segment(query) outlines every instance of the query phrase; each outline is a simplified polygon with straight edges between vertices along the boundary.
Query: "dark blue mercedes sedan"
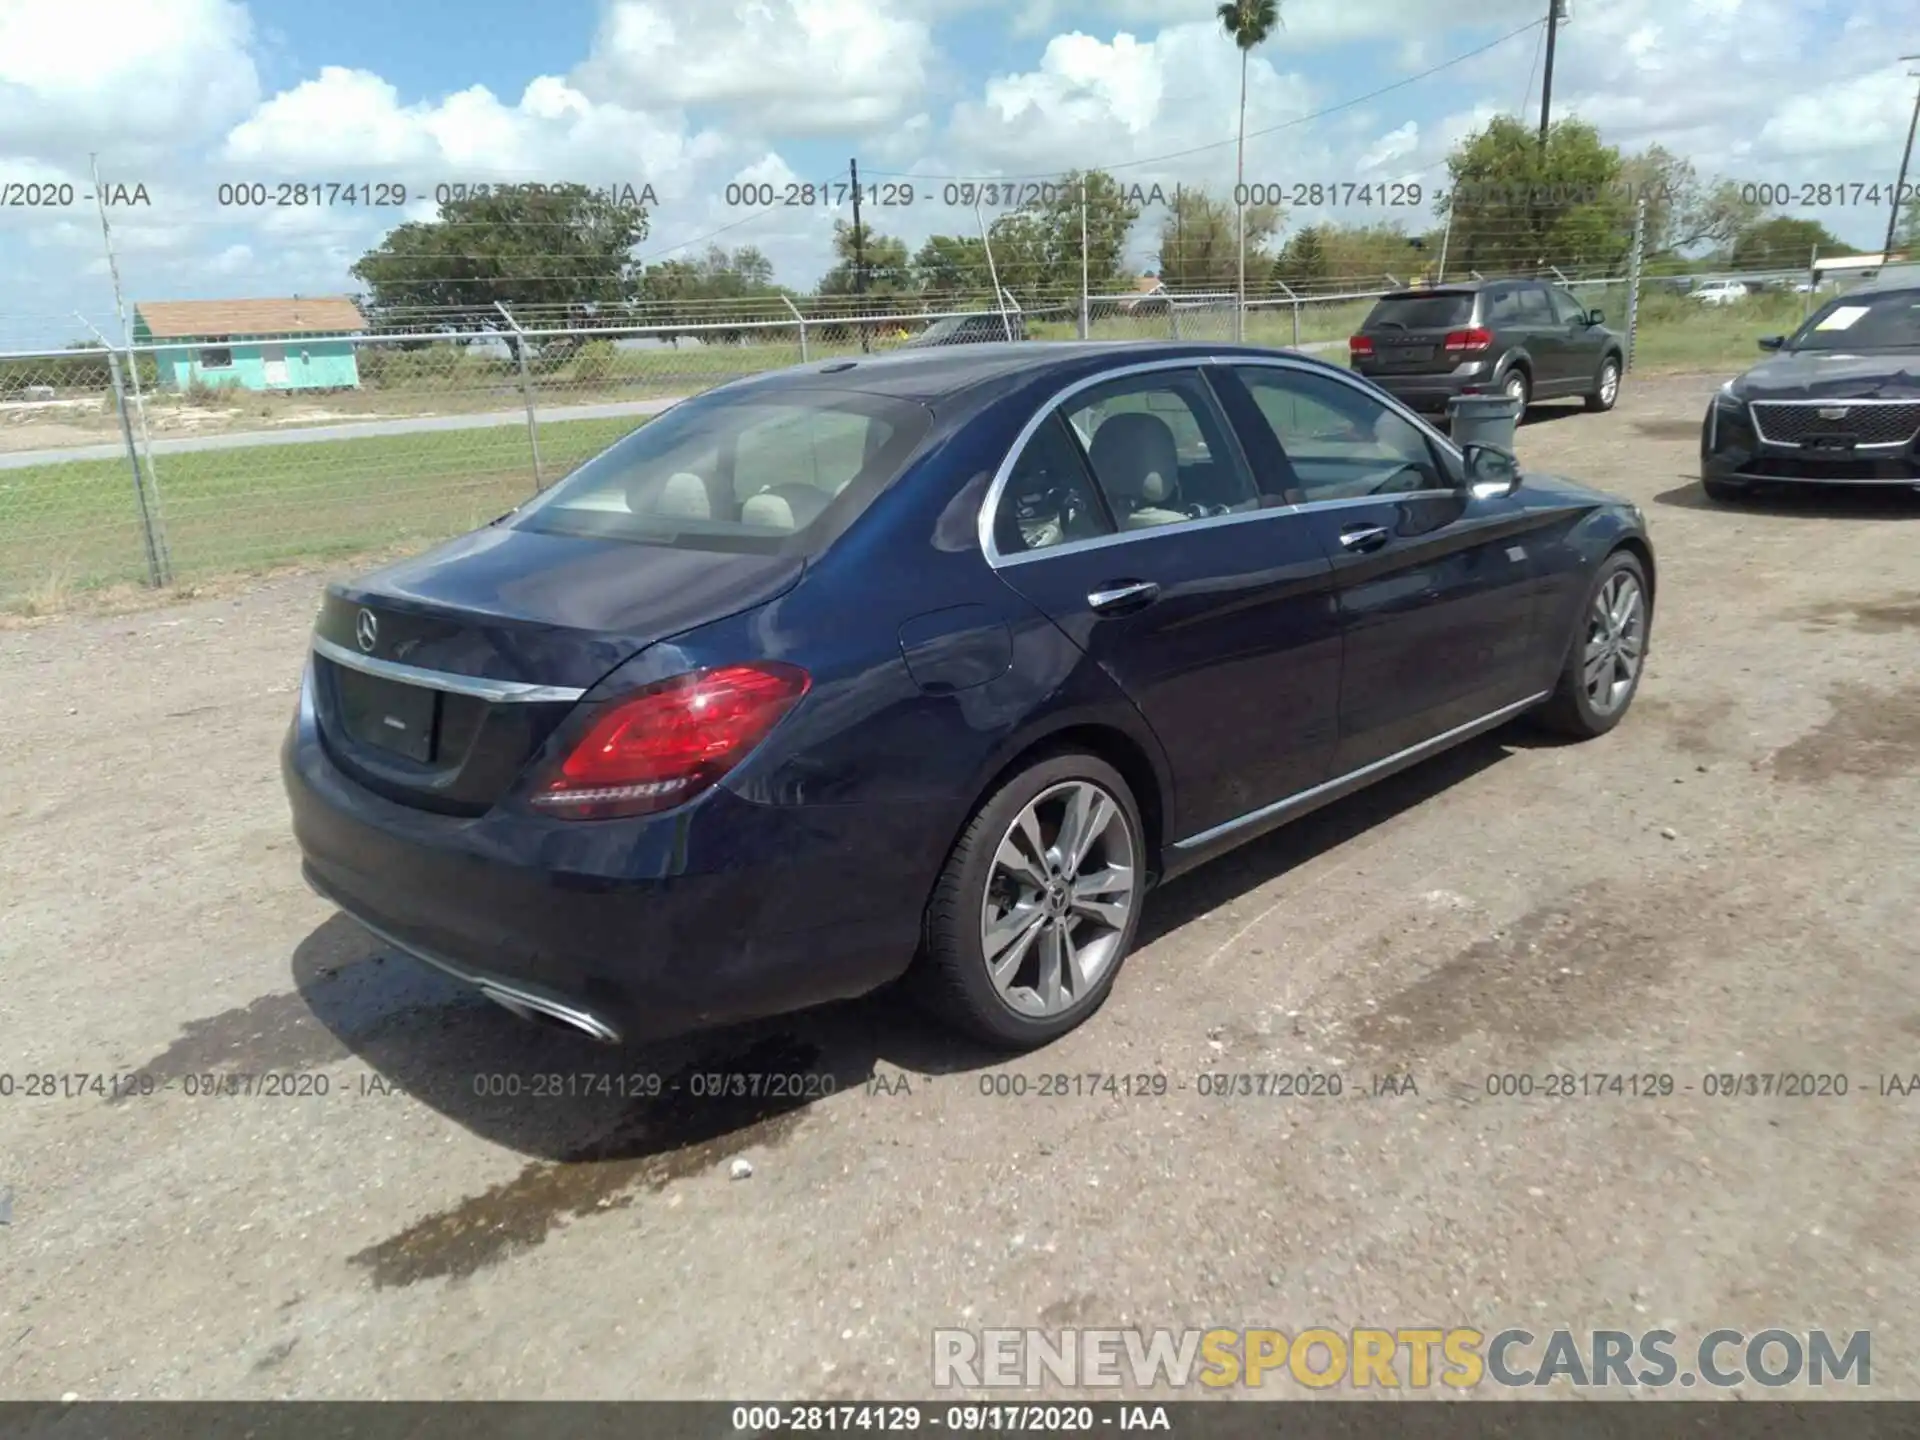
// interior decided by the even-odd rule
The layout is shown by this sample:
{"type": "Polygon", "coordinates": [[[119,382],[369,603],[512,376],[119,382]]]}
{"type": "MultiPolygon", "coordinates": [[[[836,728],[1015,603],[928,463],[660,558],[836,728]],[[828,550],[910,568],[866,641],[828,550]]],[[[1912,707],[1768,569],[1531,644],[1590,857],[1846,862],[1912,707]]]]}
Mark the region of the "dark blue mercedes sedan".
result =
{"type": "Polygon", "coordinates": [[[522,1016],[560,1022],[605,1041],[663,1036],[852,997],[900,978],[963,1031],[1009,1049],[1043,1044],[1088,1018],[1114,985],[1152,886],[1299,815],[1527,711],[1575,737],[1605,734],[1628,709],[1647,654],[1656,572],[1641,512],[1626,502],[1520,468],[1504,449],[1453,443],[1366,381],[1315,359],[1239,346],[1026,343],[834,360],[740,381],[677,405],[509,516],[447,545],[326,591],[283,767],[308,882],[396,949],[450,972],[522,1016]]]}

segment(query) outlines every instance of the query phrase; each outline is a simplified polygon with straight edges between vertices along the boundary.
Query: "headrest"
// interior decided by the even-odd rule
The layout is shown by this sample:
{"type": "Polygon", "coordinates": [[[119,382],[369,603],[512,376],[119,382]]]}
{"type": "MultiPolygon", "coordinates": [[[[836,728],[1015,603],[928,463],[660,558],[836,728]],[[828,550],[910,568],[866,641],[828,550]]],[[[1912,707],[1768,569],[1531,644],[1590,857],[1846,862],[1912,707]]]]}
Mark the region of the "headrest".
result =
{"type": "Polygon", "coordinates": [[[813,521],[827,506],[832,498],[818,488],[803,484],[781,484],[771,486],[749,497],[742,505],[741,518],[745,524],[790,532],[802,529],[813,521]]]}
{"type": "Polygon", "coordinates": [[[1171,427],[1157,416],[1139,412],[1125,412],[1107,417],[1096,429],[1089,457],[1096,475],[1114,503],[1126,507],[1157,503],[1172,495],[1178,483],[1178,449],[1171,427]]]}

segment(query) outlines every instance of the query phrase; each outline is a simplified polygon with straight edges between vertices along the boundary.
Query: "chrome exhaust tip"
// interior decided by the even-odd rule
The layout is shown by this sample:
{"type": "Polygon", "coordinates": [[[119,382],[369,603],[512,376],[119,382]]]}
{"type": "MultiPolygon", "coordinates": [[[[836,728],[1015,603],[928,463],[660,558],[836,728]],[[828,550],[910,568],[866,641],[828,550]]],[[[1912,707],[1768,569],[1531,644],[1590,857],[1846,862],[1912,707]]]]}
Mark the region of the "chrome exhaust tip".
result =
{"type": "Polygon", "coordinates": [[[535,1022],[552,1021],[605,1044],[617,1044],[620,1039],[619,1031],[592,1013],[523,991],[504,987],[496,983],[482,983],[478,987],[482,995],[524,1020],[535,1022]]]}

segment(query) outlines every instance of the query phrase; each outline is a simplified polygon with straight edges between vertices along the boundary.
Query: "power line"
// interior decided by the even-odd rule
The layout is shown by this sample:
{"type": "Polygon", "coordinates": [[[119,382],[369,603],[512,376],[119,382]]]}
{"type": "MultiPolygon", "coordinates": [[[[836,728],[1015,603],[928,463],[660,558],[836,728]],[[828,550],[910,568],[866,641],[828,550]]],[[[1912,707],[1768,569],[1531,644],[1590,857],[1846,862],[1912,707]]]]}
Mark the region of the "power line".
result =
{"type": "MultiPolygon", "coordinates": [[[[1249,139],[1274,134],[1319,120],[1411,85],[1486,53],[1522,34],[1546,25],[1543,19],[1529,22],[1486,43],[1413,75],[1342,102],[1281,123],[1246,132],[1249,139]]],[[[888,178],[939,180],[991,180],[1010,181],[1050,179],[1071,172],[1064,170],[1013,175],[949,174],[873,171],[868,173],[888,178]]],[[[1238,143],[1237,137],[1159,155],[1087,168],[1108,172],[1156,164],[1231,147],[1238,143]]]]}

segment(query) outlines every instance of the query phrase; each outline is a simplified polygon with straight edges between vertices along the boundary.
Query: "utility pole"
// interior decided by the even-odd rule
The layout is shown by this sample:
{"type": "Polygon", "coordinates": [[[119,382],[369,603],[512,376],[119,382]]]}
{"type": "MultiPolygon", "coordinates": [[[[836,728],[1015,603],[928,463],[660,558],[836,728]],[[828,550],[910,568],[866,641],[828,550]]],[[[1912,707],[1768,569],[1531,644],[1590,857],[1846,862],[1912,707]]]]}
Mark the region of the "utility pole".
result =
{"type": "MultiPolygon", "coordinates": [[[[861,221],[860,202],[860,186],[857,167],[857,157],[850,159],[850,171],[853,211],[854,289],[856,295],[863,296],[866,292],[866,276],[864,260],[864,240],[861,221]]],[[[861,325],[859,330],[863,354],[870,349],[866,327],[861,325]]],[[[856,312],[864,307],[856,302],[856,312]]]]}
{"type": "MultiPolygon", "coordinates": [[[[1890,208],[1890,217],[1882,252],[1883,264],[1891,261],[1896,233],[1901,211],[1901,198],[1904,192],[1915,138],[1916,128],[1920,126],[1920,86],[1916,86],[1915,102],[1903,152],[1903,156],[1890,208]]],[[[1920,59],[1920,54],[1899,57],[1904,63],[1920,59]]],[[[1916,211],[1920,213],[1920,202],[1909,202],[1915,204],[1916,211]]],[[[1909,71],[1909,75],[1920,76],[1920,72],[1909,71]]]]}
{"type": "Polygon", "coordinates": [[[1548,9],[1539,140],[1540,149],[1544,152],[1548,139],[1552,87],[1558,26],[1565,18],[1565,0],[1549,0],[1548,9]]]}

